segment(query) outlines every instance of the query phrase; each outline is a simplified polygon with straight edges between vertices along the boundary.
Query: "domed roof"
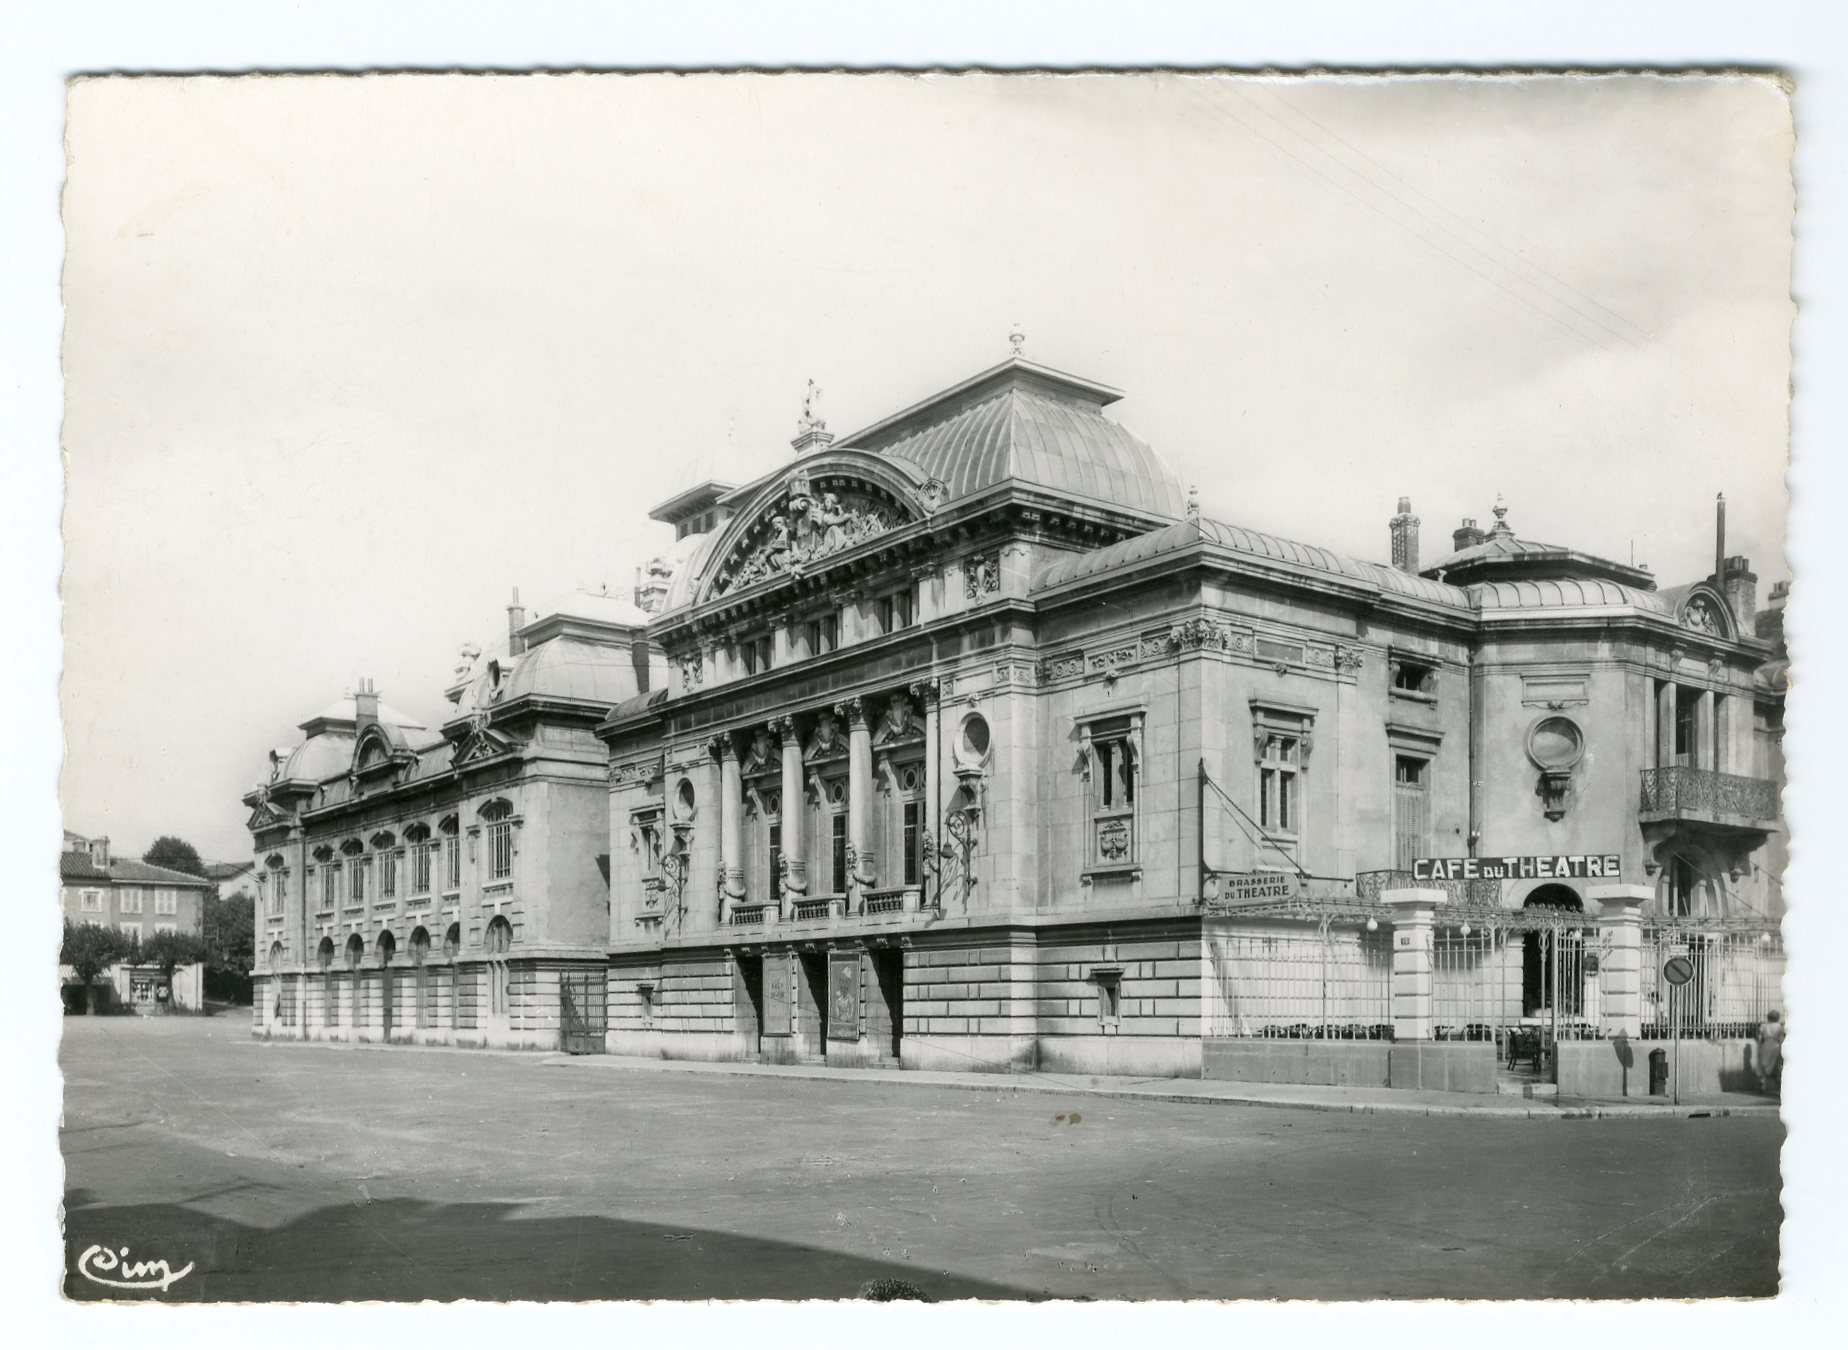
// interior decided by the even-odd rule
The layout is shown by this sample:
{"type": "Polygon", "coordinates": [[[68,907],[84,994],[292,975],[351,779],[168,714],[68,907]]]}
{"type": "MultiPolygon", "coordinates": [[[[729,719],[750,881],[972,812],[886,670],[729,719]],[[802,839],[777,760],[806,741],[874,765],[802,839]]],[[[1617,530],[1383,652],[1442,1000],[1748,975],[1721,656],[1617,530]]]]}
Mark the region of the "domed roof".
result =
{"type": "Polygon", "coordinates": [[[1532,580],[1483,582],[1470,587],[1469,591],[1478,609],[1485,613],[1500,611],[1575,609],[1602,610],[1631,609],[1646,613],[1666,616],[1672,613],[1670,605],[1661,595],[1596,577],[1561,577],[1532,580]]]}
{"type": "Polygon", "coordinates": [[[694,601],[699,581],[722,534],[718,529],[708,534],[690,534],[677,541],[673,552],[678,555],[666,593],[656,618],[686,607],[694,601]]]}
{"type": "Polygon", "coordinates": [[[948,501],[1012,480],[1125,510],[1175,520],[1185,514],[1185,494],[1178,479],[1158,454],[1126,428],[1102,415],[1102,408],[1120,399],[1120,392],[1016,357],[836,443],[838,448],[870,450],[911,463],[946,485],[948,501]]]}
{"type": "Polygon", "coordinates": [[[350,769],[355,738],[350,734],[339,732],[324,732],[310,737],[290,752],[274,777],[274,781],[307,781],[316,782],[345,773],[350,769]]]}
{"type": "Polygon", "coordinates": [[[535,646],[516,658],[511,674],[503,677],[498,703],[529,695],[613,705],[636,691],[637,680],[634,659],[627,649],[563,635],[535,646]]]}
{"type": "MultiPolygon", "coordinates": [[[[1495,524],[1486,535],[1478,531],[1479,541],[1451,553],[1420,569],[1423,576],[1461,586],[1492,579],[1584,577],[1605,579],[1624,587],[1645,590],[1654,589],[1654,579],[1647,569],[1620,563],[1563,546],[1519,538],[1507,522],[1508,508],[1499,502],[1494,508],[1495,524]]],[[[1465,521],[1465,529],[1473,529],[1474,521],[1465,521]]]]}

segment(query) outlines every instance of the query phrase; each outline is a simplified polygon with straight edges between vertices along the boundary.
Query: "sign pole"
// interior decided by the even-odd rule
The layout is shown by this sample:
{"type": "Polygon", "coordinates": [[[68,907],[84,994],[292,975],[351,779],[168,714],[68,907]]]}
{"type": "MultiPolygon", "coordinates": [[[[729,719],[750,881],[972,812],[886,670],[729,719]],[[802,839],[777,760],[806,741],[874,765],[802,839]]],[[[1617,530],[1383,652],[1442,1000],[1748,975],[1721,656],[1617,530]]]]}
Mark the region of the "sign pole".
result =
{"type": "MultiPolygon", "coordinates": [[[[1679,1106],[1679,1071],[1682,1015],[1685,1008],[1677,1007],[1674,1019],[1674,1027],[1672,1079],[1672,1103],[1679,1106]]],[[[1677,986],[1673,996],[1677,1004],[1683,1004],[1685,1000],[1680,997],[1682,991],[1681,987],[1677,986]]]]}

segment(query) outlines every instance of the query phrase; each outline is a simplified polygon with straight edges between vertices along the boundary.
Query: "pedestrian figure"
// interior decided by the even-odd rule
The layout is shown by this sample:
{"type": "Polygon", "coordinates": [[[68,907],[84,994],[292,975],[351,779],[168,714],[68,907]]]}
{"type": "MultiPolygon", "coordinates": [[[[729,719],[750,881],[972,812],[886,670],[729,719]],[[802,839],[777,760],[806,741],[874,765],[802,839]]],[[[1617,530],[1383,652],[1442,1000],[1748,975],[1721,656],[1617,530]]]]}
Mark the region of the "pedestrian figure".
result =
{"type": "Polygon", "coordinates": [[[1772,1010],[1759,1032],[1756,1044],[1756,1068],[1762,1091],[1781,1095],[1782,1045],[1786,1029],[1781,1021],[1779,1012],[1772,1010]]]}

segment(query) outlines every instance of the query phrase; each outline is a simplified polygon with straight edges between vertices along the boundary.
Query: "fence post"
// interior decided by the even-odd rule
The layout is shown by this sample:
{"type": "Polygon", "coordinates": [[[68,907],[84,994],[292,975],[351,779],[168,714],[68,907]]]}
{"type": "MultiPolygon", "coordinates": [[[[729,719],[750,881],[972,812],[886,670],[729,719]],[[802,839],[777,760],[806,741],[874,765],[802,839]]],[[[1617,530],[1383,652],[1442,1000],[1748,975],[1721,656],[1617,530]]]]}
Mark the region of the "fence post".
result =
{"type": "Polygon", "coordinates": [[[1408,888],[1384,891],[1379,898],[1393,913],[1392,1007],[1395,1042],[1431,1040],[1432,1033],[1433,991],[1432,949],[1435,910],[1448,902],[1443,890],[1408,888]]]}
{"type": "Polygon", "coordinates": [[[1589,886],[1589,897],[1599,908],[1599,920],[1606,939],[1599,977],[1602,1026],[1608,1036],[1641,1037],[1642,909],[1655,893],[1649,886],[1612,883],[1589,886]]]}

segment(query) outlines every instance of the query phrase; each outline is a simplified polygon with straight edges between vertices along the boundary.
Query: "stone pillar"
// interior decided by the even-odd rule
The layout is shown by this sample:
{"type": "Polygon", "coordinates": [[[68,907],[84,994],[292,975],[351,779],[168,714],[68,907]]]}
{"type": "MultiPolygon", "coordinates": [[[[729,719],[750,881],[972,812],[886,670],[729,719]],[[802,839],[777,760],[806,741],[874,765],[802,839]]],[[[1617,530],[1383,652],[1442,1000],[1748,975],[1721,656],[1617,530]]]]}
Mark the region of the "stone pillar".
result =
{"type": "Polygon", "coordinates": [[[1599,923],[1605,939],[1599,974],[1601,1021],[1607,1036],[1640,1037],[1640,975],[1642,960],[1642,912],[1655,893],[1649,886],[1611,883],[1588,887],[1590,901],[1599,907],[1599,923]]]}
{"type": "Polygon", "coordinates": [[[1433,987],[1432,959],[1434,911],[1448,902],[1443,890],[1409,888],[1384,891],[1380,900],[1393,911],[1392,1009],[1395,1042],[1426,1041],[1432,1037],[1433,987]]]}
{"type": "MultiPolygon", "coordinates": [[[[925,716],[925,825],[931,849],[943,845],[944,818],[941,786],[943,753],[938,688],[935,679],[912,684],[911,691],[923,704],[925,716]]],[[[927,858],[927,865],[919,877],[921,881],[933,874],[935,862],[927,858]]],[[[933,890],[928,902],[940,905],[941,897],[933,890]]]]}
{"type": "Polygon", "coordinates": [[[784,892],[793,898],[807,893],[805,847],[805,774],[799,730],[794,717],[782,717],[772,725],[781,739],[781,848],[784,867],[784,892]]]}
{"type": "Polygon", "coordinates": [[[1666,769],[1675,765],[1676,717],[1676,687],[1673,680],[1663,681],[1657,695],[1657,736],[1656,767],[1666,769]]]}
{"type": "Polygon", "coordinates": [[[720,766],[720,861],[724,898],[731,902],[745,897],[745,854],[743,840],[744,807],[741,770],[732,736],[724,733],[715,742],[720,766]]]}
{"type": "Polygon", "coordinates": [[[1716,738],[1715,693],[1711,689],[1701,692],[1697,709],[1695,767],[1708,770],[1717,770],[1718,760],[1716,738]]]}
{"type": "Polygon", "coordinates": [[[848,723],[849,774],[848,793],[848,845],[850,856],[848,885],[845,900],[848,914],[854,912],[865,890],[877,884],[870,842],[870,806],[873,778],[871,739],[863,699],[852,698],[840,707],[848,723]]]}

